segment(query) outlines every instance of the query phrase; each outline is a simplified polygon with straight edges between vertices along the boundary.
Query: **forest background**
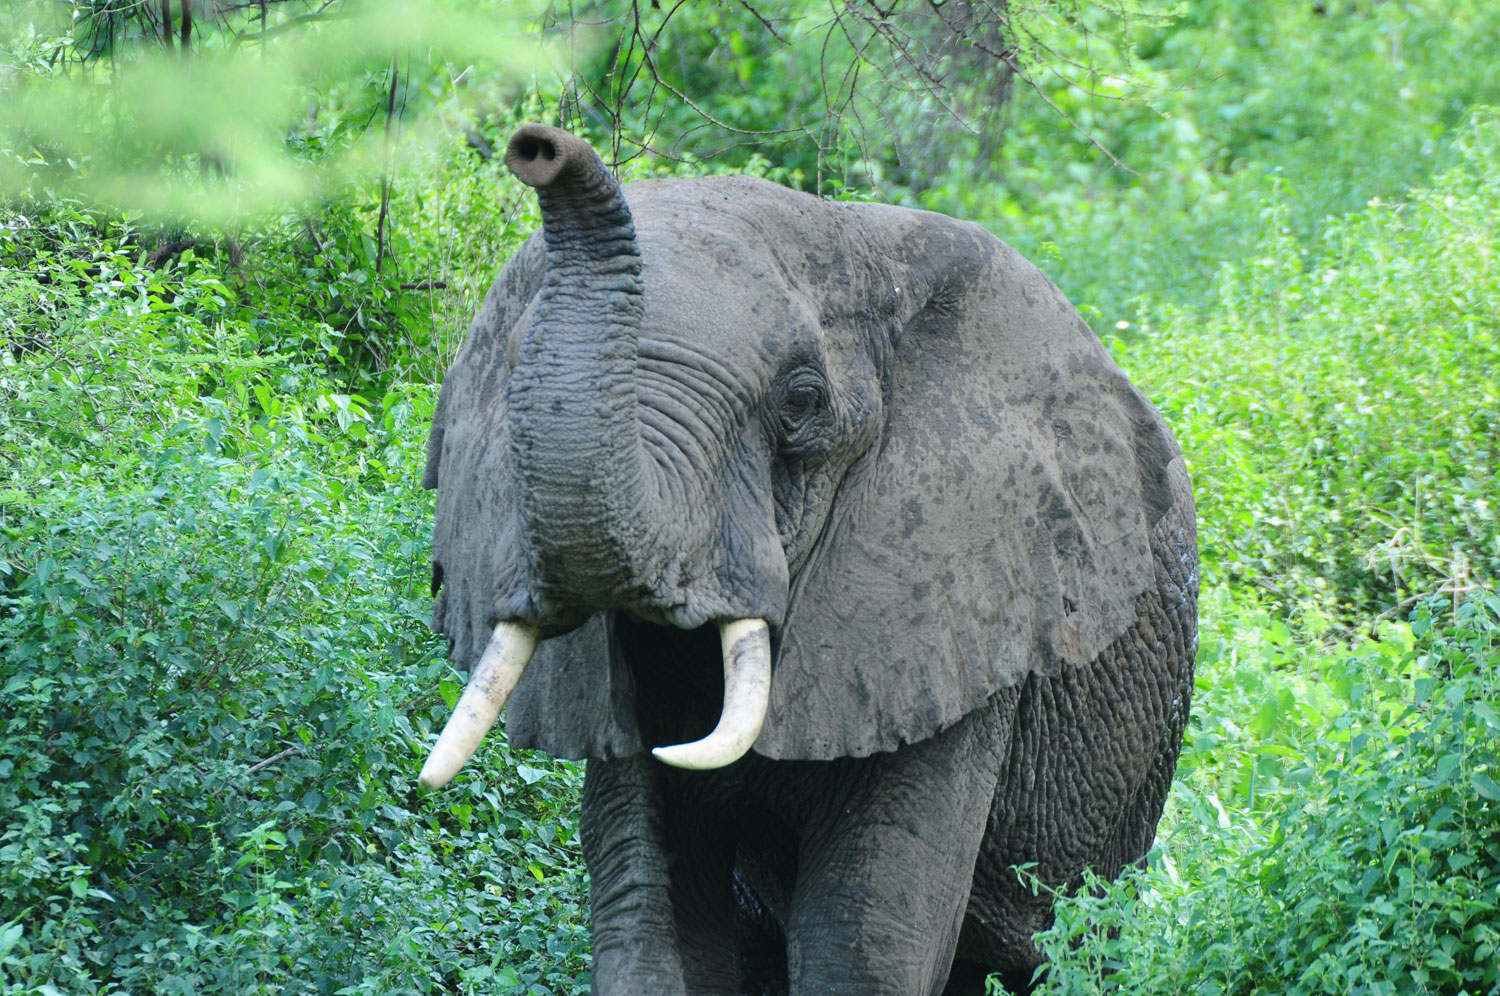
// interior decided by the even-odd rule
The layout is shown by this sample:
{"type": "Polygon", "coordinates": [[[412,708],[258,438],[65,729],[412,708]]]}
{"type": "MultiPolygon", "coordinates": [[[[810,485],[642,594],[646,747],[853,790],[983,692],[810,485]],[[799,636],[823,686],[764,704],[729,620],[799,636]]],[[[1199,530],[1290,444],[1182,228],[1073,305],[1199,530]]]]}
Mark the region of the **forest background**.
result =
{"type": "Polygon", "coordinates": [[[517,4],[56,0],[0,14],[0,803],[0,992],[11,994],[584,993],[588,988],[587,884],[575,833],[581,768],[490,741],[449,788],[419,795],[416,769],[463,684],[427,628],[431,497],[417,486],[437,382],[487,284],[537,220],[533,201],[494,156],[518,121],[541,120],[581,129],[631,177],[747,171],[832,196],[889,200],[978,220],[1046,269],[1178,432],[1196,485],[1204,572],[1197,700],[1157,845],[1142,870],[1060,902],[1045,993],[1500,994],[1500,455],[1500,5],[1480,0],[912,3],[517,4]]]}

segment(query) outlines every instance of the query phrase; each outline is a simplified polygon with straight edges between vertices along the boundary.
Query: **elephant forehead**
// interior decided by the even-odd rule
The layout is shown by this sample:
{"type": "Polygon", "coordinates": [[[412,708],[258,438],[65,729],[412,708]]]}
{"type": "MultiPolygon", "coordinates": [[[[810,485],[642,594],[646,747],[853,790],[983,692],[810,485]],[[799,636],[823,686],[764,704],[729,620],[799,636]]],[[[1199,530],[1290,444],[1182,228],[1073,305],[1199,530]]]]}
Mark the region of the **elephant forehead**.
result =
{"type": "Polygon", "coordinates": [[[698,180],[648,181],[625,186],[635,220],[645,286],[645,331],[701,340],[729,355],[755,353],[777,365],[802,353],[805,359],[855,339],[841,331],[868,302],[851,303],[851,294],[890,282],[871,278],[879,255],[859,249],[859,231],[850,227],[848,212],[812,196],[749,177],[711,177],[698,180]]]}
{"type": "Polygon", "coordinates": [[[690,328],[720,329],[740,340],[756,329],[780,332],[779,339],[813,332],[818,324],[818,310],[806,289],[791,282],[762,255],[729,238],[711,237],[687,243],[642,242],[642,277],[644,285],[644,322],[668,327],[674,323],[690,328]]]}
{"type": "Polygon", "coordinates": [[[824,334],[820,304],[806,289],[790,282],[766,257],[727,237],[712,236],[687,242],[642,241],[642,278],[644,282],[642,340],[662,339],[696,347],[724,360],[776,367],[799,354],[811,355],[822,345],[824,334]]]}
{"type": "Polygon", "coordinates": [[[847,213],[815,197],[749,177],[714,177],[695,180],[627,185],[626,190],[645,257],[653,250],[673,255],[674,264],[688,268],[707,280],[741,281],[747,274],[780,281],[791,287],[806,289],[842,280],[859,261],[850,249],[847,213]]]}

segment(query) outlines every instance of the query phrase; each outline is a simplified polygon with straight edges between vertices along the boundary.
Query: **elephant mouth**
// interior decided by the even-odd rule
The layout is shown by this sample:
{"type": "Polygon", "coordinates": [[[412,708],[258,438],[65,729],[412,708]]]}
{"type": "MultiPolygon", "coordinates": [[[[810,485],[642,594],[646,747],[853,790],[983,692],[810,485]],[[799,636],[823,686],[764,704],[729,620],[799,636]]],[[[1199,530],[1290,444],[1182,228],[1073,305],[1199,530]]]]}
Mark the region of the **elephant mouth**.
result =
{"type": "MultiPolygon", "coordinates": [[[[747,753],[761,730],[769,702],[772,648],[769,625],[761,619],[722,619],[715,624],[684,631],[617,615],[616,642],[639,682],[636,700],[643,734],[661,733],[670,745],[653,748],[652,753],[665,764],[689,770],[711,770],[729,765],[747,753]],[[717,670],[704,666],[711,636],[716,630],[722,663],[722,703],[715,726],[705,734],[679,743],[672,731],[691,732],[704,726],[693,706],[714,700],[704,695],[704,676],[717,670]]],[[[475,752],[517,686],[542,634],[533,623],[502,621],[496,627],[454,711],[422,769],[418,784],[430,791],[448,782],[475,752]]]]}
{"type": "Polygon", "coordinates": [[[757,620],[742,620],[685,628],[623,613],[611,615],[610,651],[632,682],[637,727],[644,743],[675,745],[655,748],[652,753],[667,764],[694,769],[721,768],[744,754],[759,731],[769,693],[770,661],[774,654],[774,639],[767,625],[757,620]],[[704,754],[698,746],[706,741],[723,745],[711,754],[704,754]],[[739,730],[730,740],[729,727],[739,730]]]}

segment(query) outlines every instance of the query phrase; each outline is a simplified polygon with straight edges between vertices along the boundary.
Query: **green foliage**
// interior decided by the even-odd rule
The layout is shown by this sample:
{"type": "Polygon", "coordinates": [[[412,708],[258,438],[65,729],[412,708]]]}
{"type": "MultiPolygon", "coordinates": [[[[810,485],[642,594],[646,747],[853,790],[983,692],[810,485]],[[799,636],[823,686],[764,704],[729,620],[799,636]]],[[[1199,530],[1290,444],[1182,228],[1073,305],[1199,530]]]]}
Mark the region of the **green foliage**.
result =
{"type": "Polygon", "coordinates": [[[302,341],[277,336],[250,294],[189,251],[158,272],[139,262],[126,225],[100,233],[93,218],[61,208],[0,240],[15,265],[0,280],[8,317],[0,443],[9,459],[0,497],[0,685],[9,704],[0,732],[0,992],[580,992],[587,980],[584,892],[571,812],[580,776],[576,766],[511,754],[500,741],[449,790],[427,798],[415,794],[415,770],[459,687],[427,627],[430,500],[414,484],[434,395],[431,387],[398,385],[370,400],[334,382],[340,336],[311,324],[302,341]]]}
{"type": "Polygon", "coordinates": [[[1045,267],[1074,301],[1095,308],[1105,327],[1151,319],[1156,303],[1207,309],[1217,304],[1214,281],[1220,267],[1260,255],[1267,231],[1283,232],[1299,245],[1315,245],[1327,221],[1364,208],[1374,197],[1393,204],[1453,163],[1449,140],[1477,104],[1500,104],[1500,64],[1493,56],[1493,39],[1500,35],[1500,7],[1482,0],[1410,0],[1400,3],[1198,0],[1176,23],[1140,32],[1131,74],[1153,99],[1124,103],[1125,91],[1104,86],[1099,99],[1060,79],[1047,80],[1048,94],[1134,173],[1117,168],[1079,132],[1061,127],[1024,91],[998,165],[1003,183],[983,183],[952,170],[921,195],[922,205],[980,221],[1045,267]]]}
{"type": "Polygon", "coordinates": [[[563,117],[608,130],[613,161],[627,161],[648,152],[702,162],[712,157],[718,171],[739,171],[757,156],[779,163],[793,186],[824,192],[878,187],[908,197],[937,182],[995,178],[999,140],[1008,125],[1005,109],[1015,89],[1034,89],[1048,103],[1051,124],[1066,131],[1071,110],[1052,99],[1055,81],[1084,91],[1103,86],[1115,96],[1134,94],[1132,36],[1143,28],[1168,24],[1183,5],[1175,0],[1102,0],[1065,4],[1042,0],[950,5],[906,2],[760,0],[725,4],[627,6],[602,2],[573,4],[554,16],[558,30],[602,41],[591,58],[580,59],[558,99],[563,117]]]}
{"type": "Polygon", "coordinates": [[[1274,183],[1250,254],[1218,268],[1206,306],[1153,307],[1150,321],[1113,343],[1117,356],[1167,413],[1187,453],[1198,499],[1205,580],[1195,709],[1158,847],[1143,871],[1059,900],[1057,924],[1040,942],[1054,962],[1043,992],[1220,993],[1498,993],[1495,949],[1500,940],[1499,730],[1494,703],[1500,700],[1500,541],[1495,520],[1500,329],[1485,302],[1497,284],[1500,117],[1479,110],[1453,136],[1448,168],[1395,203],[1379,199],[1300,237],[1287,209],[1291,181],[1274,183]]]}
{"type": "Polygon", "coordinates": [[[1133,346],[1119,345],[1121,359],[1165,408],[1190,458],[1204,531],[1203,552],[1213,571],[1231,581],[1268,587],[1285,607],[1372,613],[1426,591],[1466,589],[1478,579],[1500,577],[1500,475],[1500,381],[1500,322],[1487,302],[1500,275],[1500,120],[1488,112],[1476,117],[1459,142],[1460,163],[1398,205],[1377,203],[1328,225],[1314,249],[1298,244],[1278,222],[1275,199],[1257,253],[1240,265],[1223,267],[1216,282],[1217,304],[1209,310],[1161,311],[1161,326],[1146,326],[1133,346]]]}
{"type": "Polygon", "coordinates": [[[1,731],[0,920],[13,929],[1,972],[9,992],[260,992],[521,991],[525,981],[568,993],[585,970],[581,889],[568,812],[579,774],[572,766],[512,756],[499,744],[454,788],[433,799],[416,796],[413,777],[425,743],[450,706],[434,693],[449,670],[426,627],[428,502],[408,484],[371,482],[374,458],[355,459],[318,430],[367,440],[400,467],[415,464],[431,396],[395,396],[371,412],[350,401],[325,421],[214,407],[116,453],[134,462],[28,496],[9,494],[5,508],[0,683],[11,707],[1,731]],[[287,442],[247,453],[264,434],[287,442]],[[487,783],[496,768],[527,776],[487,783]]]}
{"type": "MultiPolygon", "coordinates": [[[[1322,651],[1316,659],[1331,710],[1299,721],[1314,737],[1297,751],[1285,750],[1287,792],[1254,812],[1229,812],[1196,772],[1174,786],[1173,804],[1183,811],[1146,868],[1112,884],[1090,878],[1086,891],[1059,901],[1057,923],[1040,941],[1054,962],[1041,993],[1304,994],[1500,993],[1500,819],[1500,716],[1500,596],[1489,594],[1458,603],[1440,599],[1422,603],[1410,626],[1391,628],[1382,640],[1322,651]]],[[[1201,739],[1188,752],[1206,753],[1201,739]]]]}
{"type": "MultiPolygon", "coordinates": [[[[224,286],[222,303],[250,324],[262,352],[327,356],[352,388],[381,391],[400,375],[431,382],[447,363],[493,272],[535,220],[501,163],[468,152],[468,142],[491,155],[477,126],[482,112],[512,127],[515,115],[492,110],[515,99],[517,76],[546,54],[535,38],[514,42],[532,14],[525,4],[302,4],[194,6],[191,47],[178,40],[184,6],[78,0],[67,4],[22,3],[0,15],[0,186],[14,212],[0,233],[1,287],[25,318],[8,317],[0,328],[52,321],[35,313],[45,299],[68,294],[51,282],[93,278],[104,267],[123,293],[173,287],[178,275],[145,278],[146,270],[191,270],[193,257],[207,257],[224,286]],[[24,268],[49,290],[26,291],[24,268]],[[163,15],[176,27],[163,38],[163,15]]],[[[48,313],[72,323],[77,314],[63,307],[48,313]]]]}
{"type": "Polygon", "coordinates": [[[462,101],[460,80],[470,72],[517,80],[539,68],[546,49],[525,32],[533,15],[531,4],[424,2],[314,3],[292,0],[270,4],[117,3],[112,0],[71,0],[63,3],[21,3],[0,22],[0,189],[28,192],[44,199],[64,193],[173,223],[187,219],[226,227],[262,221],[287,210],[308,210],[356,185],[380,185],[397,156],[443,139],[438,109],[462,101]]]}

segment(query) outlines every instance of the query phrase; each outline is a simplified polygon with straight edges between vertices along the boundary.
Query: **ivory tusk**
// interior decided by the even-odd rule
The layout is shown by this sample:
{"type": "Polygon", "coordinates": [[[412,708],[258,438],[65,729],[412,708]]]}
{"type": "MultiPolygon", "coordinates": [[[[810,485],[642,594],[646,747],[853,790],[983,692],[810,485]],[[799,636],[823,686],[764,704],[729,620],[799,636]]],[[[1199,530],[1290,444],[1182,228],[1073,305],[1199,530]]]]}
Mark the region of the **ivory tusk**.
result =
{"type": "Polygon", "coordinates": [[[662,762],[682,769],[705,770],[723,767],[736,761],[748,751],[758,735],[767,713],[770,684],[770,642],[767,622],[752,619],[720,622],[724,672],[724,703],[718,724],[707,737],[694,742],[654,748],[652,752],[662,762]]]}
{"type": "Polygon", "coordinates": [[[522,675],[537,645],[539,634],[537,627],[518,622],[502,622],[497,626],[449,720],[421,770],[418,781],[422,789],[436,789],[451,780],[472,755],[495,722],[522,675]]]}

